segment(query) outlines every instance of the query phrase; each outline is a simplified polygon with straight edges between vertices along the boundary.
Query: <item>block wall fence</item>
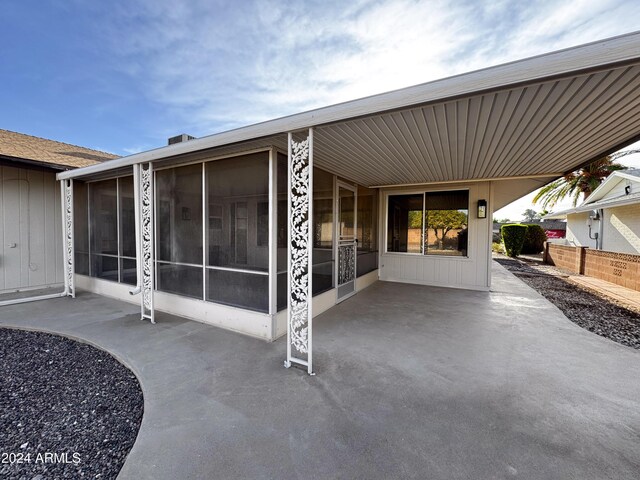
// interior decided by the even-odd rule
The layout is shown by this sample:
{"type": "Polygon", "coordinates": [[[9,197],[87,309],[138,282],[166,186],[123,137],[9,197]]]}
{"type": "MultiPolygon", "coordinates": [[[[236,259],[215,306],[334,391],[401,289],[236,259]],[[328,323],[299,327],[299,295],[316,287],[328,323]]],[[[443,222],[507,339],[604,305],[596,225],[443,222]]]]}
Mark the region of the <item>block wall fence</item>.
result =
{"type": "Polygon", "coordinates": [[[640,255],[611,252],[599,250],[593,250],[583,246],[576,247],[546,243],[543,260],[546,263],[575,274],[581,274],[610,282],[633,290],[640,291],[640,255]]]}

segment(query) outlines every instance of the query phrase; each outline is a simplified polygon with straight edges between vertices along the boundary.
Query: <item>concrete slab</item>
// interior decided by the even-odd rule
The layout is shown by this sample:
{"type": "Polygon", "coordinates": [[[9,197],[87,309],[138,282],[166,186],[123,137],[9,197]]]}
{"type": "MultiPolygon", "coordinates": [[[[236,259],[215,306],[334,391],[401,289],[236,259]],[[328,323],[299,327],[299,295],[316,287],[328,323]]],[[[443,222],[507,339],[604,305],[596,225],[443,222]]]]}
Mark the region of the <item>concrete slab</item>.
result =
{"type": "Polygon", "coordinates": [[[382,478],[478,479],[483,478],[570,479],[637,478],[640,467],[640,352],[587,332],[567,320],[560,311],[504,269],[495,264],[493,292],[477,292],[379,282],[317,318],[314,330],[316,377],[282,367],[286,342],[268,343],[161,313],[156,326],[139,320],[137,307],[85,292],[76,299],[59,299],[0,308],[0,324],[57,332],[90,341],[114,353],[135,371],[143,384],[145,412],[139,436],[120,474],[120,479],[271,478],[373,479],[382,478]]]}

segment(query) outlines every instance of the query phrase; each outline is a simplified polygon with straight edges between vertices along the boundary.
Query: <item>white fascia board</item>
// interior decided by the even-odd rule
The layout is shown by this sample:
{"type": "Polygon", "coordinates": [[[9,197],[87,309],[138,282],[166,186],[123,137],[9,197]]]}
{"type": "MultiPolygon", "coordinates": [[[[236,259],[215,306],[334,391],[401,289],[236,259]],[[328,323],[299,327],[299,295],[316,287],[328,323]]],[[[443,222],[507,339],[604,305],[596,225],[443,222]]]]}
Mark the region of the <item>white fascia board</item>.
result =
{"type": "Polygon", "coordinates": [[[546,78],[566,76],[588,70],[596,70],[612,65],[628,64],[640,62],[640,31],[541,55],[397,90],[284,117],[140,153],[95,165],[57,174],[58,179],[74,178],[141,163],[150,162],[168,157],[255,139],[296,131],[370,115],[401,109],[432,102],[494,90],[510,86],[537,82],[546,78]]]}
{"type": "Polygon", "coordinates": [[[631,181],[636,183],[640,183],[640,175],[632,174],[631,174],[624,170],[619,170],[621,171],[616,171],[612,174],[631,181]]]}
{"type": "Polygon", "coordinates": [[[581,207],[595,203],[605,198],[607,194],[623,180],[629,180],[640,185],[640,177],[627,173],[623,170],[618,170],[609,175],[591,194],[580,206],[581,207]]]}
{"type": "Polygon", "coordinates": [[[617,183],[619,183],[621,179],[617,174],[617,172],[613,172],[600,184],[578,208],[585,207],[600,200],[605,197],[608,192],[615,187],[617,183]]]}
{"type": "Polygon", "coordinates": [[[632,196],[631,198],[624,196],[616,200],[612,200],[605,202],[595,202],[587,205],[583,205],[577,208],[574,213],[579,213],[594,210],[611,208],[629,205],[636,204],[640,203],[640,198],[636,196],[632,196]]]}

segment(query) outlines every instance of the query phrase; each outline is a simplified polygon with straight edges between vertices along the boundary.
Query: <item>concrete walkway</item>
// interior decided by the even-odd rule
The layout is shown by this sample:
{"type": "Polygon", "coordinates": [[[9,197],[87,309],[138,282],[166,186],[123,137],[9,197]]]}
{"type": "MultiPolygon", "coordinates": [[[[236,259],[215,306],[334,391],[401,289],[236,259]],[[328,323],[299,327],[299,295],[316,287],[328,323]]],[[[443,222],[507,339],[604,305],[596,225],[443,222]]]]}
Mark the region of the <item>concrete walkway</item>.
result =
{"type": "Polygon", "coordinates": [[[640,312],[640,291],[633,290],[607,281],[592,277],[581,275],[570,275],[568,280],[579,285],[598,292],[611,298],[621,304],[629,308],[640,312]]]}
{"type": "Polygon", "coordinates": [[[140,432],[119,479],[335,479],[413,478],[418,479],[637,479],[640,466],[640,353],[581,329],[562,316],[561,312],[497,264],[494,273],[494,292],[484,293],[379,282],[317,318],[314,331],[316,377],[282,367],[286,342],[281,340],[271,344],[180,318],[159,315],[157,326],[139,321],[135,306],[90,294],[1,308],[0,324],[48,330],[84,339],[111,351],[139,375],[145,395],[145,412],[140,432]]]}

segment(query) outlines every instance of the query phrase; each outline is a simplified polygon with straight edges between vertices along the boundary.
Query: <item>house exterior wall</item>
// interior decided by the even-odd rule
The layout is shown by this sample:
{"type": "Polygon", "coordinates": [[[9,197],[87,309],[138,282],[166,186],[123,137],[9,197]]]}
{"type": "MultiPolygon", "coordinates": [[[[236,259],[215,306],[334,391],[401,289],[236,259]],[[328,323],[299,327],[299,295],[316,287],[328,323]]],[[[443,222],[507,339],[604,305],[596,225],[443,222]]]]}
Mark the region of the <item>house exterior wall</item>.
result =
{"type": "Polygon", "coordinates": [[[420,187],[384,189],[381,197],[380,220],[381,250],[379,275],[381,280],[479,290],[488,290],[490,286],[490,276],[489,271],[491,236],[492,232],[491,211],[487,212],[487,218],[477,219],[477,202],[481,199],[488,200],[491,209],[492,182],[479,182],[469,184],[432,184],[420,187]],[[388,198],[390,194],[400,195],[424,192],[431,192],[468,189],[469,193],[468,245],[467,256],[424,255],[417,253],[403,253],[387,252],[387,218],[388,198]]]}
{"type": "MultiPolygon", "coordinates": [[[[601,249],[607,251],[634,254],[640,254],[640,204],[622,206],[603,209],[601,249]]],[[[567,226],[566,243],[575,246],[596,247],[596,241],[590,238],[587,221],[591,212],[582,212],[567,215],[567,226]]],[[[598,222],[593,222],[592,237],[598,230],[598,222]]]]}
{"type": "MultiPolygon", "coordinates": [[[[584,212],[567,215],[566,242],[568,245],[579,246],[584,246],[592,248],[596,247],[595,239],[589,239],[589,231],[587,223],[590,213],[591,212],[584,212]]],[[[596,222],[594,222],[594,228],[592,228],[592,235],[598,231],[597,228],[596,222]]]]}
{"type": "Polygon", "coordinates": [[[63,285],[63,274],[60,188],[55,178],[55,173],[45,170],[27,169],[10,166],[0,166],[0,237],[3,241],[0,247],[0,293],[48,287],[63,285]]]}
{"type": "Polygon", "coordinates": [[[602,245],[602,249],[608,251],[633,254],[640,254],[640,204],[629,205],[606,209],[604,211],[604,219],[602,245]]]}

